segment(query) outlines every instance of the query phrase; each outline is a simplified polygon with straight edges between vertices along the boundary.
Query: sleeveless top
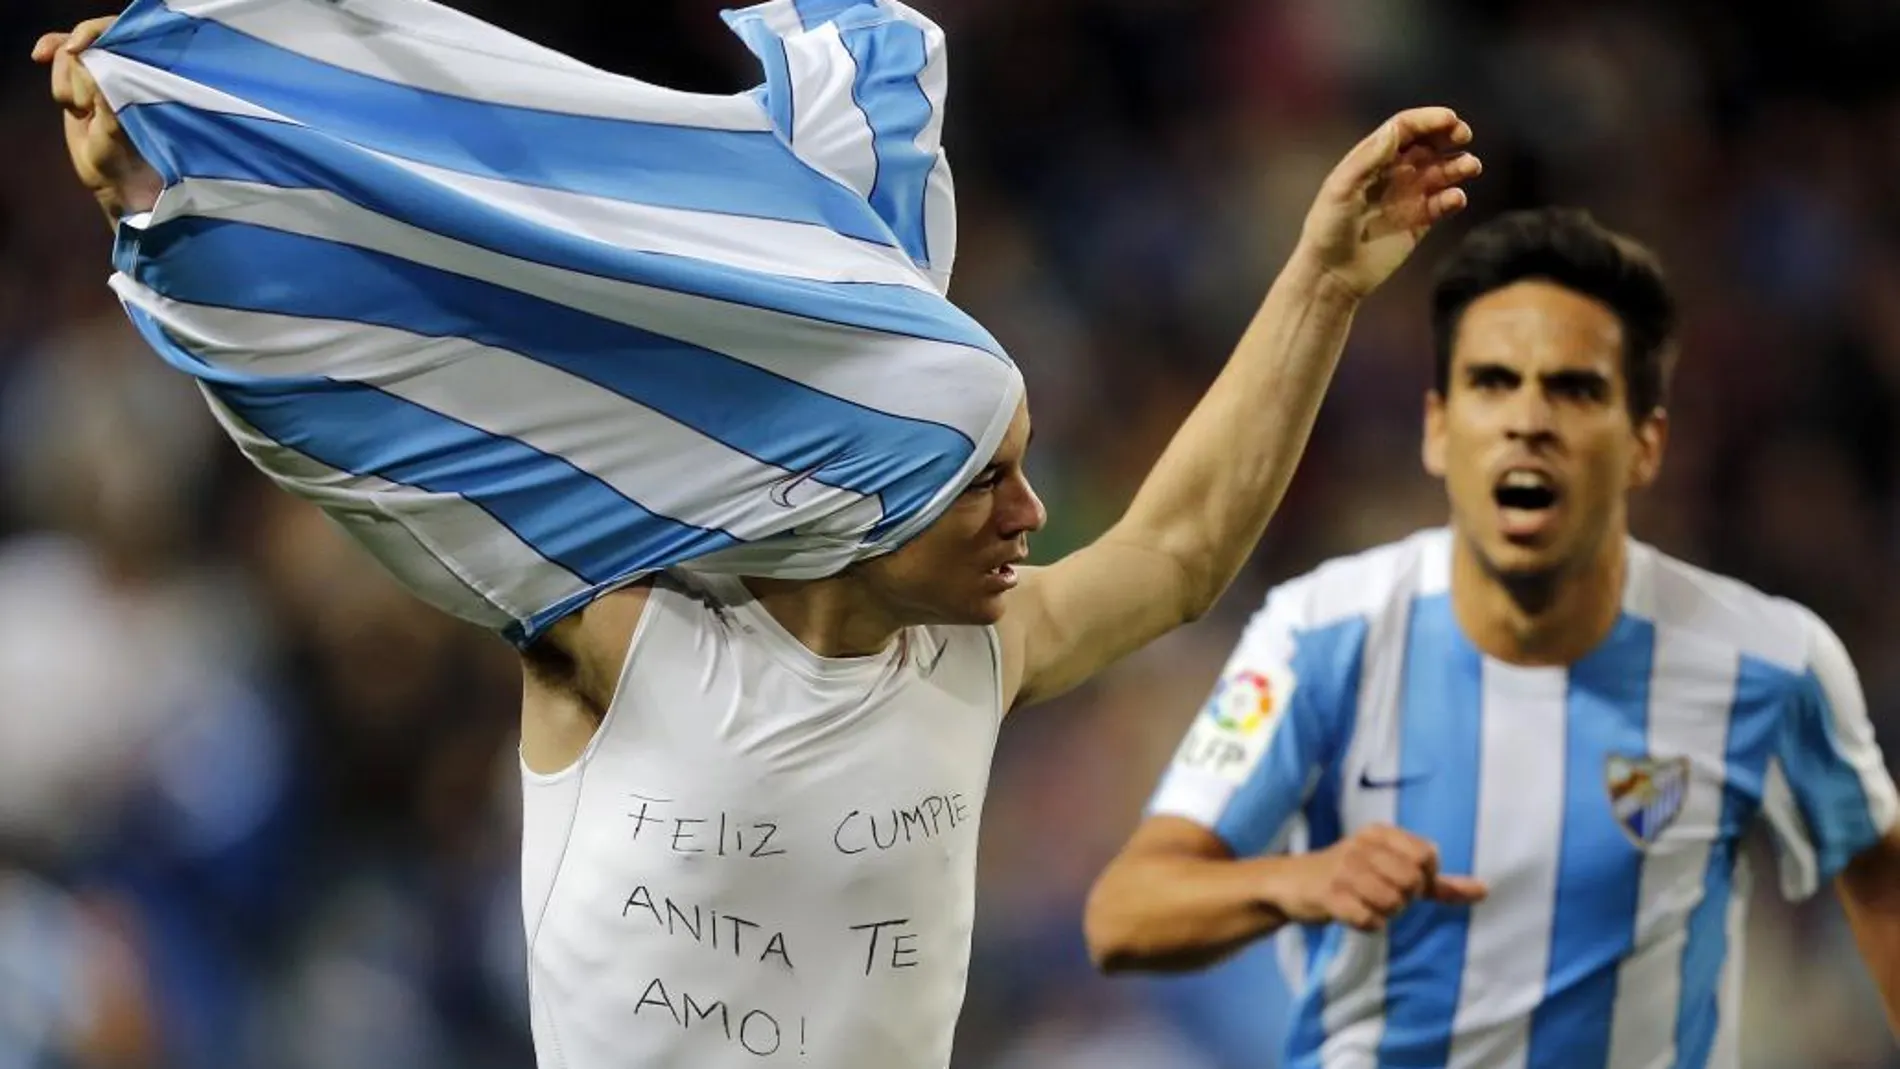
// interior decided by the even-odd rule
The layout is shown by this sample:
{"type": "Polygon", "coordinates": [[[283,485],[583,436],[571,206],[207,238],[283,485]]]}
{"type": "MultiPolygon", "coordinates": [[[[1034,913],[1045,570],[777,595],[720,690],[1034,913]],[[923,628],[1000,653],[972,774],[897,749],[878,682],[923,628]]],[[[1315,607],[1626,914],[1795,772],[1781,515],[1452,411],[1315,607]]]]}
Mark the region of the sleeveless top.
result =
{"type": "Polygon", "coordinates": [[[731,577],[674,573],[655,585],[634,638],[616,695],[594,740],[577,764],[552,777],[524,771],[523,892],[535,1047],[541,1069],[717,1069],[777,1064],[833,1069],[941,1069],[948,1064],[968,967],[980,814],[1001,714],[1000,646],[991,627],[912,627],[884,653],[863,658],[822,659],[798,643],[731,577]]]}

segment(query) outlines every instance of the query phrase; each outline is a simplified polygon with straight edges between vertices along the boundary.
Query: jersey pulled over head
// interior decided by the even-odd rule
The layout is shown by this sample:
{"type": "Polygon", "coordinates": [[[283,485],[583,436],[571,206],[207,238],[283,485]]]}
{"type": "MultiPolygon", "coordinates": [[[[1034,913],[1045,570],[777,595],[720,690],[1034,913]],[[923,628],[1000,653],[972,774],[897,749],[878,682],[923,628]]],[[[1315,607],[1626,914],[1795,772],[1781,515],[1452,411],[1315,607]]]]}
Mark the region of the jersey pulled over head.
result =
{"type": "Polygon", "coordinates": [[[266,0],[137,0],[83,60],[167,188],[153,211],[121,222],[112,283],[140,332],[165,359],[198,378],[216,416],[249,458],[280,485],[318,504],[425,601],[524,644],[600,592],[672,566],[791,579],[821,578],[905,544],[943,512],[1001,443],[1022,398],[1022,377],[997,342],[946,298],[955,244],[955,198],[940,139],[947,82],[941,31],[895,1],[778,0],[724,16],[765,68],[761,86],[734,96],[689,95],[603,72],[426,0],[287,5],[266,0]]]}

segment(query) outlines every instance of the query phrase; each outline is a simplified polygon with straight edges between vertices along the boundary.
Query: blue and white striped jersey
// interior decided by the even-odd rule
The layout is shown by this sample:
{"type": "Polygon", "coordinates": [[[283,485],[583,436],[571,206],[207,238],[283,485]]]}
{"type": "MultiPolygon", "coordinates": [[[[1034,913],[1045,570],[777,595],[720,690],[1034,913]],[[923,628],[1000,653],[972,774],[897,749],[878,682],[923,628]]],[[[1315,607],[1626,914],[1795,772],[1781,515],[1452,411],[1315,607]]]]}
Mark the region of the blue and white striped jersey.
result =
{"type": "Polygon", "coordinates": [[[1437,844],[1444,870],[1488,880],[1492,895],[1473,908],[1417,904],[1373,936],[1338,925],[1289,928],[1280,935],[1281,958],[1297,991],[1286,1064],[1299,1069],[1662,1069],[1735,1069],[1747,867],[1740,856],[1747,836],[1762,827],[1776,845],[1784,894],[1807,897],[1894,824],[1900,805],[1872,733],[1856,674],[1838,638],[1811,612],[1631,543],[1623,615],[1603,644],[1569,668],[1517,668],[1482,655],[1460,632],[1449,599],[1451,536],[1440,529],[1327,565],[1274,591],[1251,624],[1153,800],[1152,809],[1210,826],[1239,856],[1320,849],[1369,824],[1396,824],[1437,844]]]}
{"type": "Polygon", "coordinates": [[[144,337],[171,363],[198,378],[215,413],[248,456],[280,485],[321,505],[413,590],[442,609],[525,642],[602,591],[670,566],[810,579],[899,546],[933,520],[995,452],[1022,396],[1021,376],[998,344],[946,298],[955,248],[955,197],[941,139],[947,71],[941,30],[896,0],[776,0],[724,16],[763,65],[763,85],[730,97],[676,92],[597,70],[426,0],[136,0],[83,60],[167,187],[153,211],[122,222],[112,283],[144,337]]]}

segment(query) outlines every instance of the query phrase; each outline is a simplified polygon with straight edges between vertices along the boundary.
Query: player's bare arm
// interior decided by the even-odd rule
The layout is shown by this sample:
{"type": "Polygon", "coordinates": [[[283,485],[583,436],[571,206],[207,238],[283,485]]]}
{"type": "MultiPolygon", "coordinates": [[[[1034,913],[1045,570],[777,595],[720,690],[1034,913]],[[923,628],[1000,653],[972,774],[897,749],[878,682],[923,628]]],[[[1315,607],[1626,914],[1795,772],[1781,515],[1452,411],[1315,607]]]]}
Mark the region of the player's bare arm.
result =
{"type": "MultiPolygon", "coordinates": [[[[613,696],[621,663],[646,600],[646,586],[637,585],[610,594],[559,623],[523,656],[523,756],[533,770],[549,772],[567,767],[585,750],[613,696]]],[[[68,33],[47,33],[35,45],[32,58],[50,69],[52,96],[64,112],[65,137],[75,174],[113,223],[127,213],[151,209],[163,180],[139,154],[103,98],[94,79],[76,57],[112,27],[114,17],[84,21],[68,33]]]]}
{"type": "Polygon", "coordinates": [[[1894,827],[1878,844],[1856,857],[1837,879],[1837,890],[1860,951],[1880,990],[1890,1026],[1896,1037],[1900,1037],[1900,826],[1894,827]]]}
{"type": "MultiPolygon", "coordinates": [[[[625,653],[647,598],[646,586],[636,585],[610,594],[559,623],[533,647],[523,653],[523,756],[531,768],[547,773],[567,767],[585,750],[614,694],[625,653]]],[[[50,68],[52,97],[63,109],[66,142],[76,175],[114,225],[124,214],[151,209],[162,186],[162,178],[139,154],[77,56],[101,37],[116,19],[106,16],[81,23],[68,33],[47,33],[34,45],[33,60],[50,68]]]]}
{"type": "Polygon", "coordinates": [[[1314,854],[1236,859],[1221,838],[1201,825],[1179,817],[1159,816],[1148,819],[1094,885],[1085,912],[1085,933],[1093,960],[1105,971],[1182,971],[1203,968],[1290,923],[1341,923],[1361,931],[1374,932],[1412,903],[1426,898],[1452,905],[1481,901],[1487,892],[1480,880],[1439,874],[1437,850],[1428,842],[1398,828],[1372,826],[1314,854]]]}
{"type": "Polygon", "coordinates": [[[151,209],[162,187],[162,178],[136,151],[92,77],[76,57],[101,37],[115,21],[112,16],[83,21],[68,33],[47,33],[36,42],[32,59],[49,68],[52,95],[63,111],[65,139],[76,175],[102,208],[109,222],[115,224],[124,215],[151,209]]]}
{"type": "Polygon", "coordinates": [[[1170,443],[1121,521],[1096,542],[1047,568],[1027,570],[999,627],[1005,647],[1005,693],[1012,708],[1056,696],[1168,631],[1207,612],[1238,574],[1291,480],[1360,302],[1398,268],[1432,227],[1466,205],[1462,184],[1479,175],[1480,161],[1466,150],[1472,130],[1448,108],[1429,107],[1400,112],[1351,150],[1325,181],[1305,221],[1299,242],[1222,373],[1170,443]]]}

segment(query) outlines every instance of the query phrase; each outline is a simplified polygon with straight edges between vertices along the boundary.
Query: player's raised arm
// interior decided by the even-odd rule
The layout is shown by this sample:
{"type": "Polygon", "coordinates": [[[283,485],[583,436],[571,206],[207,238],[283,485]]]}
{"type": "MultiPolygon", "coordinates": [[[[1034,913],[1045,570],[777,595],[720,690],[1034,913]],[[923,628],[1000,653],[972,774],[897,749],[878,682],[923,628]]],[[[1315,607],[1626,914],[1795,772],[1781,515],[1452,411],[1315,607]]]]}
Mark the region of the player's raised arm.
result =
{"type": "Polygon", "coordinates": [[[1400,266],[1431,227],[1466,206],[1462,184],[1480,173],[1479,160],[1465,150],[1473,132],[1452,110],[1432,106],[1399,113],[1358,144],[1326,179],[1306,219],[1299,243],[1220,376],[1175,436],[1120,522],[1097,542],[1052,566],[1027,572],[1003,623],[1008,693],[1018,706],[1056,695],[1149,641],[1210,609],[1250,554],[1291,479],[1360,301],[1400,266]]]}
{"type": "Polygon", "coordinates": [[[687,93],[611,75],[436,4],[400,4],[367,22],[339,5],[236,0],[190,6],[135,0],[124,15],[43,39],[34,55],[52,70],[76,170],[117,225],[110,285],[152,351],[198,381],[225,432],[279,486],[322,507],[401,583],[428,603],[525,648],[601,594],[689,562],[717,571],[803,583],[911,543],[991,461],[1023,400],[1023,377],[997,341],[946,298],[956,213],[937,138],[947,93],[940,31],[918,12],[861,0],[815,5],[779,0],[729,18],[760,62],[761,85],[729,96],[687,93]]]}

